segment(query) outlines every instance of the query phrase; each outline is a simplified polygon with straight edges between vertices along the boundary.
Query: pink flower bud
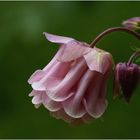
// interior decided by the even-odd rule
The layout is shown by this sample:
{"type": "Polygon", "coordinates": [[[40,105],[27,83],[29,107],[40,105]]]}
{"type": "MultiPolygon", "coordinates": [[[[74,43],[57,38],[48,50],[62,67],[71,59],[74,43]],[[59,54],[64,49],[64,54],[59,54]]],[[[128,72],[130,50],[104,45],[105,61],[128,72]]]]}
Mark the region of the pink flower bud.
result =
{"type": "Polygon", "coordinates": [[[130,29],[133,30],[139,30],[140,28],[140,17],[135,17],[131,18],[127,20],[122,23],[125,27],[130,29]]]}

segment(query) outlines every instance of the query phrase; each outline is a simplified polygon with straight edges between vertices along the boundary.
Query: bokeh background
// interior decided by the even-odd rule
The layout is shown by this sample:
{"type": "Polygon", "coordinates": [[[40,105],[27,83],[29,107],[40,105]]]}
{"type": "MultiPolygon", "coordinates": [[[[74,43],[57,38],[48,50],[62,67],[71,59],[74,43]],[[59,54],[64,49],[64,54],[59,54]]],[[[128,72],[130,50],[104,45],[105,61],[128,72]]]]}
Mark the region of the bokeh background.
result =
{"type": "MultiPolygon", "coordinates": [[[[79,126],[72,126],[66,123],[61,120],[57,120],[49,116],[49,112],[43,107],[35,109],[28,94],[30,93],[31,89],[30,85],[28,85],[27,81],[31,74],[37,69],[43,68],[51,59],[55,53],[59,45],[48,42],[42,34],[44,31],[55,34],[73,37],[73,38],[90,43],[99,33],[108,28],[116,26],[121,26],[122,21],[135,16],[140,16],[140,2],[0,2],[0,138],[140,138],[140,88],[138,87],[129,105],[122,100],[117,99],[115,100],[112,99],[112,78],[110,79],[107,97],[109,101],[109,106],[102,118],[94,121],[93,123],[79,126]]],[[[132,46],[140,47],[140,42],[132,36],[125,33],[117,32],[118,33],[113,33],[105,37],[98,45],[98,47],[109,51],[113,54],[115,62],[116,63],[120,61],[127,61],[132,52],[130,48],[132,46]]]]}

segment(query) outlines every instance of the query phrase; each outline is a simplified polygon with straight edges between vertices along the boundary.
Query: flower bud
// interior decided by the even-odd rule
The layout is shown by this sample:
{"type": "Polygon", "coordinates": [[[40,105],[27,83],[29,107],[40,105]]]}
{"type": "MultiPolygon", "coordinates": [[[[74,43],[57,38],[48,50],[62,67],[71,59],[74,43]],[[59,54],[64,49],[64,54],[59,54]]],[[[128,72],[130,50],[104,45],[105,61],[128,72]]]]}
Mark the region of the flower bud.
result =
{"type": "Polygon", "coordinates": [[[114,87],[115,95],[121,94],[119,93],[122,91],[124,98],[127,102],[129,102],[131,97],[132,97],[133,92],[137,85],[139,80],[140,74],[140,70],[138,65],[131,63],[132,64],[124,63],[119,63],[116,65],[115,72],[115,89],[114,87]]]}
{"type": "Polygon", "coordinates": [[[140,28],[140,17],[134,17],[132,18],[131,18],[127,20],[122,23],[124,26],[124,27],[128,28],[132,30],[139,30],[140,28]]]}

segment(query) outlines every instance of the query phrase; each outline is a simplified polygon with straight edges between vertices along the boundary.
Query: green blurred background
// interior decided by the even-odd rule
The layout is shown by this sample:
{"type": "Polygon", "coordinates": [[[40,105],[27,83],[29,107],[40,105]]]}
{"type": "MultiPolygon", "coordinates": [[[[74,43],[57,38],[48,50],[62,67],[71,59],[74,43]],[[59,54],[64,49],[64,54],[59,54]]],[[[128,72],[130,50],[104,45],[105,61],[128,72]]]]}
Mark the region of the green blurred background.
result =
{"type": "MultiPolygon", "coordinates": [[[[110,27],[120,26],[122,21],[135,16],[140,16],[140,2],[0,2],[0,78],[0,89],[1,87],[0,96],[0,138],[140,138],[140,88],[137,89],[129,105],[122,100],[112,100],[112,78],[110,81],[108,91],[109,106],[102,118],[96,120],[92,123],[75,127],[66,123],[61,120],[57,120],[49,116],[49,112],[42,107],[35,109],[28,95],[31,90],[31,88],[27,81],[31,74],[37,69],[43,68],[51,59],[55,53],[58,45],[48,42],[42,34],[44,31],[55,34],[73,37],[73,38],[90,43],[97,34],[110,27]]],[[[101,41],[97,46],[110,52],[113,54],[115,62],[123,61],[127,61],[132,52],[130,48],[133,45],[140,47],[140,43],[132,36],[125,33],[117,32],[109,35],[101,41]]]]}

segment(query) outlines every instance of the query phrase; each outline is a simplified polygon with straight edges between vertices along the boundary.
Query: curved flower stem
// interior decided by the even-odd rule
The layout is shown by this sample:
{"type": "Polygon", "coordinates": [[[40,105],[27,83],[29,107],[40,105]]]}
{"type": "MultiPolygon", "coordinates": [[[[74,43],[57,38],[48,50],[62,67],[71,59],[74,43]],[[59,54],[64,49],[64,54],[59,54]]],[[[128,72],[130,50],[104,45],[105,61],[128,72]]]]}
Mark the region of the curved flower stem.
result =
{"type": "Polygon", "coordinates": [[[114,28],[110,28],[104,31],[96,37],[90,45],[90,47],[94,48],[94,47],[102,38],[108,34],[113,32],[120,31],[125,32],[132,35],[138,39],[140,40],[140,34],[127,28],[123,27],[112,27],[114,28]]]}
{"type": "Polygon", "coordinates": [[[131,55],[131,56],[127,63],[127,65],[129,65],[134,62],[136,58],[140,55],[140,50],[139,50],[135,52],[131,55]]]}

